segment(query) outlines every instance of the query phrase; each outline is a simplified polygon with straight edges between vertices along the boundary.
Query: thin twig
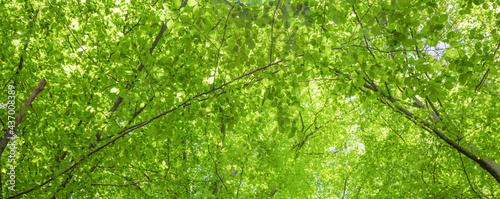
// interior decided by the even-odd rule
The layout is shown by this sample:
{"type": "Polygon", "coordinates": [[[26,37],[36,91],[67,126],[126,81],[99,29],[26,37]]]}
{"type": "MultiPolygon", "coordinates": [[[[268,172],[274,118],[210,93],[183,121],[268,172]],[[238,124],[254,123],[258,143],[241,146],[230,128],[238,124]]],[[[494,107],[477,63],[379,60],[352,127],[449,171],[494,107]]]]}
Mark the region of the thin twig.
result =
{"type": "Polygon", "coordinates": [[[480,196],[479,195],[472,185],[471,181],[470,180],[467,172],[465,168],[464,161],[463,163],[463,158],[460,156],[463,154],[459,153],[459,156],[461,160],[462,167],[467,179],[470,186],[470,187],[475,194],[479,197],[479,199],[483,198],[480,196]]]}
{"type": "Polygon", "coordinates": [[[84,52],[91,60],[96,66],[97,64],[94,60],[87,52],[80,43],[69,27],[65,24],[64,24],[66,27],[70,32],[73,37],[77,42],[80,47],[84,52]]]}
{"type": "Polygon", "coordinates": [[[273,16],[273,18],[271,28],[271,37],[270,54],[270,62],[268,63],[272,63],[273,59],[272,61],[273,44],[274,46],[273,34],[274,26],[275,18],[279,3],[280,3],[280,0],[278,0],[273,16]]]}

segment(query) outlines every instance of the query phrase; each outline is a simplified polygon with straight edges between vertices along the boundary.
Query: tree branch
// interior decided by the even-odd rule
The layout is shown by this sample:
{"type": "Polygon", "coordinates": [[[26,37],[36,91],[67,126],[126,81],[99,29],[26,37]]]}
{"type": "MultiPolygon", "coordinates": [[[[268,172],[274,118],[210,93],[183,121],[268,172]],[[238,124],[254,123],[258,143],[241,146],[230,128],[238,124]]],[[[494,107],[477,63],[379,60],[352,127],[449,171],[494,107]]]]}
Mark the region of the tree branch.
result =
{"type": "MultiPolygon", "coordinates": [[[[395,108],[402,114],[406,116],[410,120],[423,125],[422,128],[427,131],[436,135],[458,151],[474,161],[487,171],[500,183],[500,165],[488,158],[481,158],[465,149],[450,139],[439,130],[434,127],[428,122],[417,116],[413,113],[402,107],[398,105],[395,105],[395,108]]],[[[398,100],[389,96],[382,92],[381,93],[383,97],[387,98],[390,102],[394,102],[398,101],[398,100]]],[[[380,92],[377,89],[368,84],[364,84],[364,87],[376,92],[380,92]]]]}
{"type": "MultiPolygon", "coordinates": [[[[18,127],[21,121],[24,114],[25,109],[30,106],[35,99],[38,94],[43,90],[45,85],[46,85],[47,81],[43,78],[35,89],[34,89],[29,97],[21,109],[16,118],[15,128],[16,127],[18,127]]],[[[0,143],[0,155],[4,153],[3,152],[7,145],[10,139],[9,138],[9,134],[13,134],[15,132],[10,132],[11,129],[9,129],[5,131],[4,136],[1,142],[0,143]]]]}
{"type": "MultiPolygon", "coordinates": [[[[274,65],[280,64],[283,60],[279,60],[279,61],[269,64],[265,66],[252,71],[246,73],[236,78],[232,81],[227,82],[218,87],[208,91],[200,93],[185,101],[179,105],[148,120],[127,128],[117,133],[118,136],[105,144],[97,148],[90,152],[84,157],[77,162],[73,164],[68,168],[57,175],[60,176],[66,173],[76,167],[84,160],[94,154],[100,151],[104,148],[114,143],[119,139],[123,137],[129,133],[142,127],[161,117],[182,107],[189,106],[188,102],[199,97],[212,93],[238,80],[255,73],[266,69],[274,65]]],[[[32,191],[36,188],[40,188],[48,183],[54,179],[50,177],[50,179],[44,182],[40,185],[15,195],[10,198],[19,196],[28,193],[32,191]]]]}

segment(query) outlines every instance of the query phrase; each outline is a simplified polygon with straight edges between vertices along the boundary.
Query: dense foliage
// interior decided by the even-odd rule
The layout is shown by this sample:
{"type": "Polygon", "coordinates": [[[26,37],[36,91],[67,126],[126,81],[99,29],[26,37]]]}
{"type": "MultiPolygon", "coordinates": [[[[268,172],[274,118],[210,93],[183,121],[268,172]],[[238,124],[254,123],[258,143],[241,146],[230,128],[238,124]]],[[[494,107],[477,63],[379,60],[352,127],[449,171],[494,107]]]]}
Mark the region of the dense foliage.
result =
{"type": "Polygon", "coordinates": [[[0,144],[2,194],[4,198],[263,198],[493,198],[500,197],[500,119],[499,31],[500,3],[495,0],[254,0],[90,1],[14,1],[0,1],[1,90],[2,128],[5,134],[0,144]],[[8,181],[15,165],[15,185],[8,181]],[[11,126],[19,139],[11,140],[11,126]],[[14,150],[15,162],[10,156],[14,150]]]}

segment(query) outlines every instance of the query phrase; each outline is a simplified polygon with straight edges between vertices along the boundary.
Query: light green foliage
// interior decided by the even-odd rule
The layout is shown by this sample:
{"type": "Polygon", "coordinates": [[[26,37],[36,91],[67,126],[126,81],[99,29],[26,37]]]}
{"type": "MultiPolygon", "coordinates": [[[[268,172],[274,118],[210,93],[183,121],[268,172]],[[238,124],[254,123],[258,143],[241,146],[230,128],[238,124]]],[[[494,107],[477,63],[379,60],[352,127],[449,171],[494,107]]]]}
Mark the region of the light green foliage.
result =
{"type": "MultiPolygon", "coordinates": [[[[292,198],[492,198],[500,196],[500,177],[494,178],[495,171],[485,167],[484,159],[489,158],[500,163],[500,107],[499,44],[500,9],[498,1],[488,0],[370,0],[366,1],[344,0],[260,0],[90,1],[1,1],[0,6],[0,47],[1,103],[6,104],[9,84],[16,87],[16,115],[42,79],[48,82],[26,110],[17,130],[19,136],[16,165],[16,192],[8,190],[9,146],[2,153],[1,165],[3,196],[22,198],[292,198]]],[[[7,114],[1,114],[2,123],[9,121],[7,114]]]]}

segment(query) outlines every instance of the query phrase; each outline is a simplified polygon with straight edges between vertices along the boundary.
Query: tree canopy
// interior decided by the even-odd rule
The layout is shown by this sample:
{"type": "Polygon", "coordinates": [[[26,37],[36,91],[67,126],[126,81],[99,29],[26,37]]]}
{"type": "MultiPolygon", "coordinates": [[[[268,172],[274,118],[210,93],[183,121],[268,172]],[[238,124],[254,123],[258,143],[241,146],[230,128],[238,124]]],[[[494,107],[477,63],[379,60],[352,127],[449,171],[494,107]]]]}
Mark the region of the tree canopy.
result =
{"type": "Polygon", "coordinates": [[[495,0],[256,0],[88,1],[18,1],[0,1],[1,90],[2,128],[4,135],[0,144],[2,197],[8,198],[288,198],[500,198],[500,102],[499,47],[500,3],[495,0]]]}

